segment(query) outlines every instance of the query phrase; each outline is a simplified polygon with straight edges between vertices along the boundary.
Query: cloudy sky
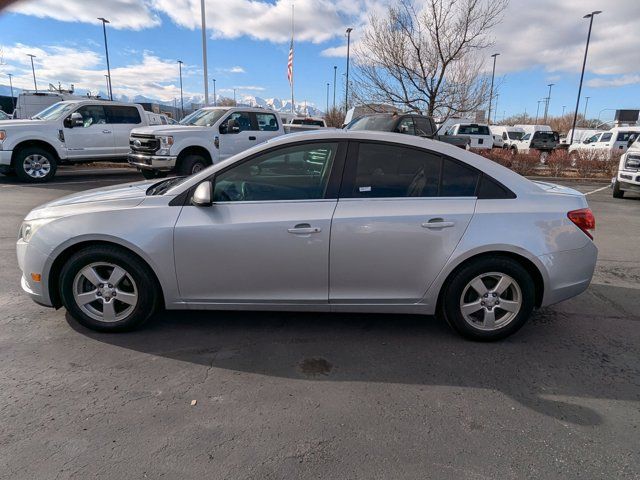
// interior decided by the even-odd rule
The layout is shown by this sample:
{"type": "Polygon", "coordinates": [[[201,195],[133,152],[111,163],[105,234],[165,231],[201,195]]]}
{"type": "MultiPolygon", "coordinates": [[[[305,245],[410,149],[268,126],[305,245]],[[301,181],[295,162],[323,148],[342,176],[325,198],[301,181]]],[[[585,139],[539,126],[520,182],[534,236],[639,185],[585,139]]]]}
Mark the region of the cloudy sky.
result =
{"type": "MultiPolygon", "coordinates": [[[[101,24],[95,17],[109,18],[108,33],[114,92],[129,95],[140,94],[169,101],[179,95],[177,58],[184,61],[184,87],[186,95],[200,95],[203,91],[199,0],[21,0],[0,15],[1,48],[0,85],[8,84],[6,73],[14,74],[14,86],[33,88],[28,52],[36,55],[35,64],[39,84],[60,83],[94,91],[104,91],[106,70],[101,24]]],[[[501,24],[493,33],[495,44],[484,56],[500,51],[497,64],[499,116],[526,111],[535,115],[538,101],[547,95],[547,83],[554,83],[550,111],[557,113],[574,108],[588,22],[581,17],[591,10],[604,10],[595,18],[583,96],[589,96],[589,116],[611,118],[613,112],[605,109],[640,107],[640,35],[637,28],[640,16],[640,0],[511,0],[501,24]]],[[[231,97],[233,87],[241,94],[285,98],[289,97],[286,68],[291,26],[291,0],[206,0],[209,72],[216,81],[218,93],[231,97]]],[[[338,65],[338,99],[342,98],[346,51],[344,31],[347,26],[354,26],[353,41],[357,42],[369,12],[382,8],[388,0],[294,0],[296,40],[295,61],[296,101],[308,100],[324,110],[326,99],[326,82],[333,84],[333,66],[338,65]]]]}

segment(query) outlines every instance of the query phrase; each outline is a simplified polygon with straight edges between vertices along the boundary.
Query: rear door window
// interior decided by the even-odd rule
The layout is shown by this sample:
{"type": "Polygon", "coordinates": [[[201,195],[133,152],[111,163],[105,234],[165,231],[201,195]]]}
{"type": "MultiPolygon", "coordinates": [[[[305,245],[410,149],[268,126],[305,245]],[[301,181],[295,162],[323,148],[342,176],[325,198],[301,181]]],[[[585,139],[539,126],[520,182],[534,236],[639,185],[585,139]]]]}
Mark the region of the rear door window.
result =
{"type": "Polygon", "coordinates": [[[141,124],[141,118],[138,109],[132,106],[121,106],[105,105],[104,108],[107,118],[107,123],[114,124],[141,124]]]}
{"type": "Polygon", "coordinates": [[[449,159],[445,158],[443,162],[442,178],[440,190],[440,196],[451,197],[463,197],[474,196],[479,177],[479,172],[472,168],[449,159]]]}
{"type": "Polygon", "coordinates": [[[599,142],[606,142],[610,141],[612,137],[612,133],[611,132],[607,132],[603,134],[602,135],[599,140],[599,142]]]}
{"type": "Polygon", "coordinates": [[[276,117],[274,114],[266,113],[256,113],[256,117],[258,125],[258,129],[262,131],[277,131],[279,127],[278,126],[278,122],[276,117]]]}

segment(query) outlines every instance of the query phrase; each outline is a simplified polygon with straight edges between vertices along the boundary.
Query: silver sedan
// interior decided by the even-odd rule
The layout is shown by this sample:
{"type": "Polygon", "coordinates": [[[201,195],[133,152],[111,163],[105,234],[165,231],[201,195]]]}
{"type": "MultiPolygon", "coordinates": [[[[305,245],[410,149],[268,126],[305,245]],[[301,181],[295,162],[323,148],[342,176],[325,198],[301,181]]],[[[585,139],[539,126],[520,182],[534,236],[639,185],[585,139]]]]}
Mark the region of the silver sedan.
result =
{"type": "Polygon", "coordinates": [[[535,308],[559,302],[585,291],[592,277],[598,252],[590,235],[596,224],[583,194],[566,187],[530,181],[489,160],[441,142],[393,133],[328,131],[286,135],[253,148],[191,176],[127,184],[75,194],[33,209],[23,222],[17,246],[23,289],[40,305],[66,308],[83,326],[102,331],[122,331],[140,326],[159,306],[167,309],[284,310],[347,312],[378,312],[441,315],[460,333],[473,339],[492,340],[506,337],[521,328],[535,308]]]}

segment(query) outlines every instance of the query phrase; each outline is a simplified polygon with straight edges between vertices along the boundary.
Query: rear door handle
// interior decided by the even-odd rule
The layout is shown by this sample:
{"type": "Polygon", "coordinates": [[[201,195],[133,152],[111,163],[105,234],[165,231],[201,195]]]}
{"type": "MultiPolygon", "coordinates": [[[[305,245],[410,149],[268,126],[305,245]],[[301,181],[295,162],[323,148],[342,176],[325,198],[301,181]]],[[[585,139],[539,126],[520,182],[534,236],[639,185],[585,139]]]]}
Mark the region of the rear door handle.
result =
{"type": "Polygon", "coordinates": [[[104,134],[106,134],[113,133],[109,130],[102,130],[103,135],[104,134]]]}
{"type": "Polygon", "coordinates": [[[300,234],[298,235],[317,233],[321,232],[321,228],[312,227],[307,223],[296,224],[293,228],[289,228],[287,231],[292,234],[300,234]]]}
{"type": "Polygon", "coordinates": [[[422,228],[434,229],[438,229],[451,227],[455,226],[455,222],[451,221],[446,221],[441,218],[435,218],[421,224],[422,228]]]}
{"type": "Polygon", "coordinates": [[[256,140],[256,137],[254,136],[249,136],[248,139],[251,140],[256,140]]]}

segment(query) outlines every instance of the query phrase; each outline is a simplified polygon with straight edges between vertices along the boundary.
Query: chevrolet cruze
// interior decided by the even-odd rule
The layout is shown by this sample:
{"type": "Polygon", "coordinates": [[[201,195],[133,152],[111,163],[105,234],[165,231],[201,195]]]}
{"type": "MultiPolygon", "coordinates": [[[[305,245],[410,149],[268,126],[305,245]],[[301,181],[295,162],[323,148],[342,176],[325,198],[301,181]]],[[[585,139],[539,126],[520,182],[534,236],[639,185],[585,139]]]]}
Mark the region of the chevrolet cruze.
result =
{"type": "Polygon", "coordinates": [[[583,195],[566,187],[530,181],[489,160],[444,143],[393,133],[328,130],[318,132],[286,135],[257,146],[191,176],[127,184],[84,192],[56,200],[30,211],[21,227],[17,248],[23,290],[39,304],[57,308],[64,306],[83,326],[102,331],[124,331],[140,326],[156,309],[273,310],[438,314],[462,335],[479,340],[501,339],[520,329],[534,309],[576,296],[589,286],[598,253],[590,235],[596,223],[583,195]]]}

